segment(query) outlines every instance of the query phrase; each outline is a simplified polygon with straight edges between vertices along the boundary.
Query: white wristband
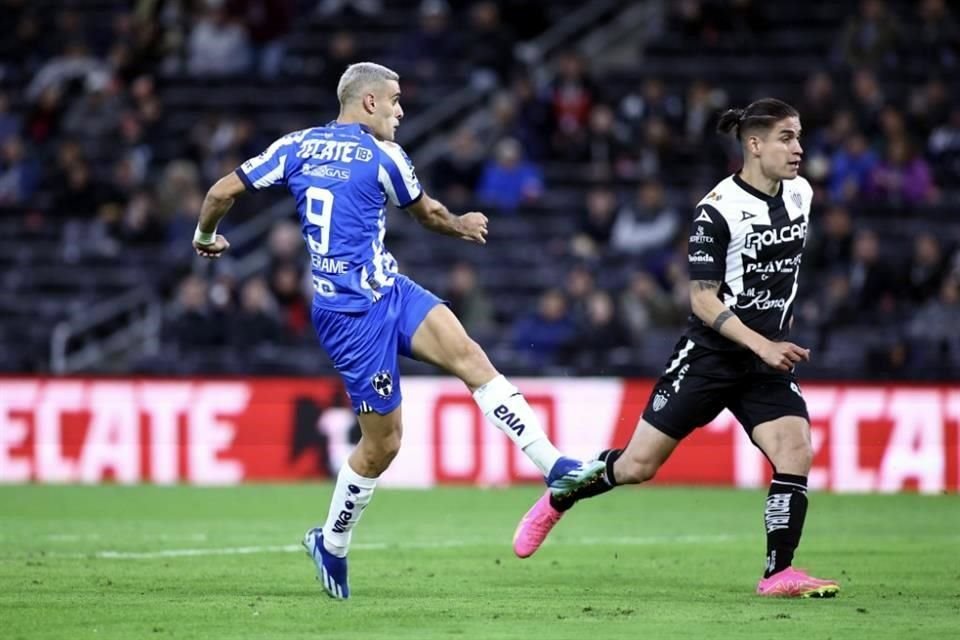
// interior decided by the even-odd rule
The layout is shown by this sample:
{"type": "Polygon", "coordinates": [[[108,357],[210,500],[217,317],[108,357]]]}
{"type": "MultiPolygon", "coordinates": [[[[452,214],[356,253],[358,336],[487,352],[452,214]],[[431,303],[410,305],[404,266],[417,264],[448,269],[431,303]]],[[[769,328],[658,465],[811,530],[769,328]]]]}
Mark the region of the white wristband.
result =
{"type": "Polygon", "coordinates": [[[217,235],[216,230],[212,233],[208,233],[202,232],[198,226],[195,231],[194,237],[194,241],[198,244],[205,245],[209,245],[214,243],[217,235]]]}

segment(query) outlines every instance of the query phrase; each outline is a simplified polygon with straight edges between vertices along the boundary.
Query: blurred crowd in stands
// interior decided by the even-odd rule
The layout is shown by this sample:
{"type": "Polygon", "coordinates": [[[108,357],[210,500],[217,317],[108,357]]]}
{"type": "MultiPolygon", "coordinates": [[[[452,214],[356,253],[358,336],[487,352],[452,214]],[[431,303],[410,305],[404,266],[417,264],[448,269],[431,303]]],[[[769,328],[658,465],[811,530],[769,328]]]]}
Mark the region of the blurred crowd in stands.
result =
{"type": "MultiPolygon", "coordinates": [[[[286,355],[252,361],[255,354],[292,349],[319,360],[309,324],[309,281],[299,228],[292,217],[275,223],[258,250],[267,252],[264,269],[238,278],[228,259],[213,267],[193,262],[188,244],[206,187],[286,131],[334,118],[336,80],[347,63],[371,57],[400,71],[409,119],[463,85],[490,89],[488,96],[447,133],[444,151],[417,169],[429,190],[456,211],[480,208],[492,217],[488,256],[469,250],[458,260],[428,253],[450,240],[431,237],[393,214],[400,236],[387,240],[402,266],[446,298],[471,332],[511,367],[525,372],[655,373],[672,345],[650,346],[651,336],[675,335],[688,316],[686,243],[693,206],[716,182],[739,167],[738,145],[712,133],[718,112],[773,92],[798,107],[803,124],[804,174],[817,190],[797,312],[797,331],[817,352],[846,354],[841,336],[852,335],[861,356],[847,375],[909,377],[960,373],[960,223],[951,214],[960,200],[960,10],[944,0],[829,3],[832,13],[797,30],[782,28],[780,4],[748,0],[683,0],[665,3],[660,29],[636,51],[629,70],[582,56],[571,46],[532,68],[518,61],[514,45],[534,38],[565,12],[548,10],[556,3],[511,1],[245,0],[43,2],[0,0],[0,206],[26,228],[61,228],[57,259],[69,270],[93,262],[121,265],[144,255],[155,261],[153,287],[170,300],[161,338],[167,357],[130,365],[155,372],[183,371],[182,354],[219,349],[225,357],[203,360],[194,370],[281,372],[286,355]],[[250,108],[191,109],[175,92],[185,86],[212,94],[233,86],[264,93],[302,85],[320,89],[326,103],[313,105],[315,120],[271,121],[250,108]],[[749,79],[728,83],[716,69],[726,61],[755,63],[749,79]],[[518,251],[534,257],[541,267],[516,266],[506,277],[496,270],[518,251]],[[672,72],[654,61],[683,63],[700,56],[702,73],[672,72]],[[172,136],[172,121],[187,123],[172,136]],[[299,46],[309,37],[318,48],[299,46]]],[[[224,231],[254,217],[286,194],[241,200],[224,231]]]]}

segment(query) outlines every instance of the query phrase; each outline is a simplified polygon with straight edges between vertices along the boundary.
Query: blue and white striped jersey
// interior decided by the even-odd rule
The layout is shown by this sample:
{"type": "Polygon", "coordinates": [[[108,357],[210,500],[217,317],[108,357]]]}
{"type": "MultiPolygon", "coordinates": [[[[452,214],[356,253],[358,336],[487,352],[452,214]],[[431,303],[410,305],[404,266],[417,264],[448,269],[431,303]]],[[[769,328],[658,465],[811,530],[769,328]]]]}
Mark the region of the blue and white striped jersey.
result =
{"type": "Polygon", "coordinates": [[[285,185],[296,200],[302,231],[310,253],[316,305],[339,311],[367,310],[393,284],[397,269],[396,259],[384,247],[386,201],[402,208],[417,202],[423,192],[410,160],[398,144],[376,139],[365,125],[332,123],[295,132],[278,139],[259,155],[243,163],[235,172],[250,191],[277,185],[285,185]]]}

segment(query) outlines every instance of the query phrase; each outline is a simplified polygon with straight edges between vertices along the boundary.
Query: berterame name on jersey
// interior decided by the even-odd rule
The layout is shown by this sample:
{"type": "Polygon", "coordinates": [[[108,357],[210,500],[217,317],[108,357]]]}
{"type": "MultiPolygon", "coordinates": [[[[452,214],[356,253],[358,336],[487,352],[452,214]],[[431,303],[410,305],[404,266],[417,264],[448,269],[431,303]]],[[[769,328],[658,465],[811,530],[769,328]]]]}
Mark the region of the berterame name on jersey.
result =
{"type": "MultiPolygon", "coordinates": [[[[746,325],[771,340],[784,340],[788,334],[798,287],[800,266],[807,233],[813,191],[806,179],[799,177],[781,183],[780,194],[771,197],[753,188],[735,174],[722,181],[700,201],[694,212],[688,246],[689,279],[721,282],[719,294],[723,302],[746,325]]],[[[686,336],[698,345],[721,350],[744,349],[707,326],[691,313],[686,336]]]]}
{"type": "Polygon", "coordinates": [[[288,134],[275,141],[261,154],[244,162],[235,172],[249,190],[258,190],[277,185],[285,186],[295,198],[303,236],[309,251],[316,304],[325,308],[346,311],[366,310],[393,285],[398,263],[384,245],[386,226],[386,205],[388,201],[401,208],[409,206],[419,199],[423,192],[410,159],[399,145],[377,139],[364,125],[331,123],[325,126],[310,128],[288,134]]]}

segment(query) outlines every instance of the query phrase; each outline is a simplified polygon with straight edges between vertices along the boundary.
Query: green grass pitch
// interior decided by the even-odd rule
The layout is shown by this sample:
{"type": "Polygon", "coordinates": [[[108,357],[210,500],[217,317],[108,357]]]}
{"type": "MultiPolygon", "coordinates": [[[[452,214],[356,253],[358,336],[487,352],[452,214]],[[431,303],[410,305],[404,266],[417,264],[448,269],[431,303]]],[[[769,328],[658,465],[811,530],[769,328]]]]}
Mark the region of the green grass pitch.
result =
{"type": "Polygon", "coordinates": [[[805,535],[796,564],[843,583],[836,600],[763,600],[752,594],[763,561],[762,492],[687,488],[626,488],[576,507],[535,557],[522,561],[513,557],[510,544],[515,522],[538,495],[537,488],[408,491],[380,489],[356,531],[351,559],[352,600],[340,603],[326,598],[315,579],[312,563],[297,548],[304,530],[326,514],[330,485],[265,485],[220,489],[140,487],[0,487],[0,638],[9,639],[253,638],[425,639],[434,638],[681,638],[928,639],[960,637],[960,498],[955,496],[813,494],[805,535]]]}

